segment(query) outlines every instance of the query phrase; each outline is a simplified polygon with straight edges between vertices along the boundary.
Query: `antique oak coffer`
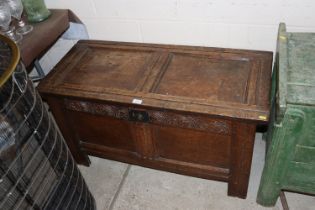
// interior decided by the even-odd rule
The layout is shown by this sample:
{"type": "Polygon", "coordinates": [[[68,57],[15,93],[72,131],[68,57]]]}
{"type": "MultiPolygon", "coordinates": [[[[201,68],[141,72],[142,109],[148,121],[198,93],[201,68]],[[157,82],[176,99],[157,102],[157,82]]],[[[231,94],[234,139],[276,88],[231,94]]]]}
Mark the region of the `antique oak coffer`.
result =
{"type": "Polygon", "coordinates": [[[228,195],[246,198],[256,127],[257,125],[268,121],[269,113],[269,95],[271,75],[272,53],[268,52],[180,46],[143,44],[97,41],[79,41],[43,81],[39,84],[39,90],[43,98],[47,101],[56,120],[77,162],[81,164],[89,165],[88,154],[101,157],[158,169],[209,179],[219,180],[228,182],[228,195]]]}

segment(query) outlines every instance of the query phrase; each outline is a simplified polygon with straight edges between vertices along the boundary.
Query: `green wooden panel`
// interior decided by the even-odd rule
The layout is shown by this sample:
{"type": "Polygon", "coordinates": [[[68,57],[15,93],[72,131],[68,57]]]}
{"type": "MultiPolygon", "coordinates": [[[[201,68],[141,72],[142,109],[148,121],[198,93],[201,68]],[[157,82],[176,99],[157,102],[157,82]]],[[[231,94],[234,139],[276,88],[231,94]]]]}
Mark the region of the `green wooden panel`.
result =
{"type": "Polygon", "coordinates": [[[310,164],[299,162],[291,162],[289,166],[285,178],[284,176],[284,181],[282,185],[282,189],[284,189],[305,193],[310,193],[315,194],[315,166],[314,162],[310,164]]]}
{"type": "Polygon", "coordinates": [[[276,111],[277,109],[276,117],[277,115],[277,120],[281,120],[283,117],[286,108],[287,88],[287,78],[286,69],[288,68],[287,55],[287,34],[285,24],[281,23],[279,26],[278,36],[277,43],[277,50],[278,58],[276,61],[275,65],[277,65],[277,73],[276,71],[277,77],[277,104],[276,111]]]}
{"type": "Polygon", "coordinates": [[[300,145],[296,145],[295,150],[295,156],[294,160],[297,162],[307,163],[311,163],[315,164],[315,147],[306,146],[300,145]]]}
{"type": "Polygon", "coordinates": [[[280,24],[279,30],[277,52],[273,75],[273,81],[276,81],[275,89],[272,88],[271,99],[272,105],[271,110],[270,123],[267,134],[267,151],[266,160],[257,197],[257,202],[265,206],[273,206],[277,201],[279,194],[282,189],[290,190],[299,192],[315,194],[315,58],[315,34],[311,33],[290,33],[286,32],[284,24],[280,24]]]}

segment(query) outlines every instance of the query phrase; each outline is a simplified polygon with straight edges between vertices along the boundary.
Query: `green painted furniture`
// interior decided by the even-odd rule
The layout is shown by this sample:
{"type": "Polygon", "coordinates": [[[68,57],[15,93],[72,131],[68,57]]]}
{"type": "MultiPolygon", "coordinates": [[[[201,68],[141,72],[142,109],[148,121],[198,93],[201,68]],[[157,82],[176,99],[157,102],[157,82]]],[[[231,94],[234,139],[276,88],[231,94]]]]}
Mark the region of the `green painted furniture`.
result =
{"type": "Polygon", "coordinates": [[[270,125],[266,136],[267,146],[266,162],[263,171],[257,198],[257,202],[264,206],[274,206],[281,190],[286,190],[312,194],[315,194],[315,33],[290,33],[286,32],[285,24],[281,23],[279,29],[277,51],[273,74],[272,90],[271,99],[272,108],[270,120],[270,125]]]}

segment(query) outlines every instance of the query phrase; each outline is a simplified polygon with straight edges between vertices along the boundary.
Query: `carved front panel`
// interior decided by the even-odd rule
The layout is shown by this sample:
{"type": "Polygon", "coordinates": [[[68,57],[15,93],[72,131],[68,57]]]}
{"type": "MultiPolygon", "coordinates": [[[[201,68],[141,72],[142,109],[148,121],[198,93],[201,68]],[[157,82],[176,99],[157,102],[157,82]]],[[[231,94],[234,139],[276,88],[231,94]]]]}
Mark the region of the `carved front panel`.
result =
{"type": "Polygon", "coordinates": [[[231,128],[230,123],[224,120],[210,118],[206,117],[187,115],[178,114],[169,112],[154,111],[150,111],[150,121],[153,123],[170,126],[177,127],[187,128],[199,130],[228,135],[231,133],[231,128]]]}
{"type": "MultiPolygon", "coordinates": [[[[150,123],[167,126],[176,127],[186,128],[227,135],[231,135],[231,123],[226,120],[207,117],[203,116],[183,114],[179,113],[174,113],[169,111],[165,111],[147,110],[149,117],[148,123],[150,123]]],[[[134,109],[126,107],[115,105],[104,104],[92,102],[72,100],[65,100],[65,104],[67,109],[80,112],[84,112],[94,114],[108,116],[118,119],[123,120],[129,120],[129,112],[134,109]]]]}
{"type": "Polygon", "coordinates": [[[128,109],[117,106],[104,104],[83,101],[69,100],[65,100],[65,107],[70,110],[81,112],[84,112],[94,114],[103,115],[113,117],[118,119],[127,120],[128,120],[128,109]]]}

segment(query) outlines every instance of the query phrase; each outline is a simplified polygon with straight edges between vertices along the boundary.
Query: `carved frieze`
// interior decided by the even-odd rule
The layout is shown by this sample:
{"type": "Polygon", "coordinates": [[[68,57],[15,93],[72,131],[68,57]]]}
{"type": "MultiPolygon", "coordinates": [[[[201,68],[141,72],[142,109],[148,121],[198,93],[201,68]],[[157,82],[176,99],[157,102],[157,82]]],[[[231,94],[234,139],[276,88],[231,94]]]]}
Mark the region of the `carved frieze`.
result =
{"type": "MultiPolygon", "coordinates": [[[[170,126],[175,127],[186,128],[205,131],[215,133],[227,135],[231,135],[231,127],[230,123],[222,119],[217,119],[208,117],[200,116],[195,116],[170,112],[166,111],[147,110],[149,117],[148,123],[170,126]]],[[[93,102],[70,100],[65,100],[65,107],[70,110],[75,111],[107,116],[122,120],[129,120],[129,112],[132,108],[125,107],[116,105],[102,104],[93,102]]]]}

